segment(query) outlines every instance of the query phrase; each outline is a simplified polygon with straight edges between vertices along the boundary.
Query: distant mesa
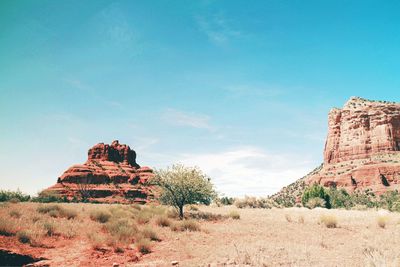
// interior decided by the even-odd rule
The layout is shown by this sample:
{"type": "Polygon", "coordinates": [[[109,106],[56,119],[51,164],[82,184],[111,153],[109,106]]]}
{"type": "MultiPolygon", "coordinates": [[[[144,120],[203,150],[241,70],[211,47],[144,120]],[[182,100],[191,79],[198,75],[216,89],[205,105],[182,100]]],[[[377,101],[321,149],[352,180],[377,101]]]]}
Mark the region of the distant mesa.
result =
{"type": "Polygon", "coordinates": [[[373,101],[353,96],[341,109],[335,108],[330,111],[328,118],[328,134],[324,151],[324,162],[321,169],[305,178],[306,184],[317,183],[326,186],[335,186],[344,188],[350,192],[360,189],[369,189],[373,192],[380,194],[388,190],[400,189],[400,103],[381,101],[373,101]]]}
{"type": "Polygon", "coordinates": [[[74,165],[67,169],[58,179],[56,184],[44,191],[58,193],[61,197],[65,197],[70,200],[75,199],[81,200],[84,199],[104,203],[129,203],[133,202],[142,203],[148,202],[153,196],[153,191],[151,187],[146,184],[147,180],[153,176],[153,171],[148,167],[140,167],[136,162],[136,152],[127,145],[121,144],[116,140],[111,143],[111,145],[100,143],[89,149],[87,161],[83,164],[74,165]]]}

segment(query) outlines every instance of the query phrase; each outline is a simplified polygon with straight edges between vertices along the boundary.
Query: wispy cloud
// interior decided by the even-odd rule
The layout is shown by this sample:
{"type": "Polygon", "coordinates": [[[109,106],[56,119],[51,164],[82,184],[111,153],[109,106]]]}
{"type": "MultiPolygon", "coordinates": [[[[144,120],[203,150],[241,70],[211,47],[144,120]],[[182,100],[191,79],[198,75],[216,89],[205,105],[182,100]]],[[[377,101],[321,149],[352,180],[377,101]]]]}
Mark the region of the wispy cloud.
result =
{"type": "Polygon", "coordinates": [[[246,195],[265,196],[274,193],[283,187],[306,174],[314,167],[313,161],[307,159],[296,155],[272,154],[252,146],[233,149],[218,153],[194,154],[188,154],[182,155],[178,161],[186,165],[194,166],[198,166],[211,177],[218,190],[228,196],[241,196],[246,195]]]}
{"type": "Polygon", "coordinates": [[[224,87],[224,90],[228,92],[232,97],[257,96],[255,97],[272,97],[281,95],[285,93],[285,90],[275,86],[271,86],[260,84],[262,85],[256,84],[235,84],[237,85],[233,85],[224,87]]]}
{"type": "Polygon", "coordinates": [[[165,121],[170,124],[180,126],[185,126],[195,128],[202,129],[215,130],[213,129],[215,128],[210,125],[210,117],[206,115],[189,112],[186,112],[174,109],[167,109],[162,117],[164,121],[165,121]]]}
{"type": "Polygon", "coordinates": [[[195,17],[196,22],[200,31],[207,35],[209,40],[216,45],[222,45],[226,44],[229,40],[233,38],[237,38],[241,36],[241,32],[232,28],[228,19],[222,14],[218,14],[211,16],[199,16],[195,17]]]}
{"type": "Polygon", "coordinates": [[[94,91],[92,87],[86,84],[80,80],[75,78],[68,78],[64,79],[65,82],[66,83],[74,88],[79,89],[79,90],[91,93],[94,93],[94,91]]]}

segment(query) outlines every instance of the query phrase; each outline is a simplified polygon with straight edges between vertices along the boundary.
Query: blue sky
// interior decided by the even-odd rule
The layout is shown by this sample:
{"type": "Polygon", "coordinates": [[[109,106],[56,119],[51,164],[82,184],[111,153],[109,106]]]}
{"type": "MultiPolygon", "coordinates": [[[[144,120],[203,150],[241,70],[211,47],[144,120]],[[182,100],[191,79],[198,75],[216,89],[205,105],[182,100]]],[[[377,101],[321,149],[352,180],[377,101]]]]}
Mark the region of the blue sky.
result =
{"type": "Polygon", "coordinates": [[[0,148],[0,186],[6,189],[20,189],[29,193],[34,193],[53,184],[68,166],[86,161],[87,149],[98,142],[111,143],[115,138],[137,150],[139,164],[160,168],[179,162],[189,165],[198,165],[211,176],[219,192],[232,196],[254,195],[265,196],[302,176],[322,162],[322,153],[327,127],[327,114],[333,106],[341,107],[350,96],[359,96],[371,99],[399,101],[400,22],[398,1],[92,1],[4,1],[0,1],[0,148]]]}

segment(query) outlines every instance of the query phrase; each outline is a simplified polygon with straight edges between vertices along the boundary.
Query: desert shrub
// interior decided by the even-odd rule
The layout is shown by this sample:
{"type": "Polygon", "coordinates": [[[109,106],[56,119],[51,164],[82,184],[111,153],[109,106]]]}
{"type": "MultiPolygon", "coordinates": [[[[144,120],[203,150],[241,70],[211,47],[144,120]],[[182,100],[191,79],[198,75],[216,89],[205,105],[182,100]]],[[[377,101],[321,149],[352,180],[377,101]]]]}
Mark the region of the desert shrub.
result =
{"type": "Polygon", "coordinates": [[[160,215],[156,217],[155,221],[156,225],[163,227],[167,227],[171,225],[171,222],[169,218],[168,220],[168,217],[164,215],[160,215]]]}
{"type": "Polygon", "coordinates": [[[145,224],[149,222],[152,217],[152,214],[148,212],[141,212],[137,215],[136,220],[139,224],[145,224]]]}
{"type": "Polygon", "coordinates": [[[180,225],[182,231],[198,231],[200,230],[200,226],[196,221],[192,220],[183,220],[180,225]]]}
{"type": "Polygon", "coordinates": [[[50,222],[44,222],[43,224],[43,228],[48,236],[53,236],[56,232],[56,227],[54,223],[50,222]]]}
{"type": "Polygon", "coordinates": [[[67,218],[67,219],[71,219],[76,218],[78,214],[77,211],[76,211],[72,209],[67,208],[63,208],[59,210],[59,213],[60,217],[67,218]]]}
{"type": "Polygon", "coordinates": [[[234,205],[238,208],[264,208],[268,209],[274,207],[274,204],[272,199],[266,198],[262,198],[250,197],[246,196],[242,199],[237,198],[234,203],[234,205]]]}
{"type": "Polygon", "coordinates": [[[351,206],[364,206],[368,208],[380,207],[379,206],[379,202],[378,202],[374,193],[368,189],[367,190],[361,191],[356,191],[352,194],[350,196],[351,206]]]}
{"type": "Polygon", "coordinates": [[[318,197],[314,197],[314,198],[309,199],[305,206],[311,209],[313,209],[317,207],[321,207],[325,208],[326,207],[326,203],[324,199],[318,197]]]}
{"type": "Polygon", "coordinates": [[[0,190],[0,202],[11,201],[15,203],[18,202],[23,202],[28,201],[30,200],[30,196],[22,193],[20,190],[15,191],[5,190],[0,190]]]}
{"type": "Polygon", "coordinates": [[[320,222],[324,224],[327,228],[336,228],[338,223],[337,220],[336,216],[332,215],[324,215],[320,216],[320,222]]]}
{"type": "Polygon", "coordinates": [[[387,217],[389,216],[383,215],[379,215],[377,218],[377,223],[380,228],[385,228],[389,218],[387,217]]]}
{"type": "Polygon", "coordinates": [[[90,212],[90,219],[94,221],[101,222],[99,223],[104,223],[108,222],[111,217],[112,216],[110,212],[102,210],[94,210],[90,212]]]}
{"type": "Polygon", "coordinates": [[[197,167],[185,167],[184,165],[178,164],[164,170],[156,170],[154,178],[150,181],[161,188],[161,193],[159,199],[162,203],[176,207],[179,211],[179,217],[183,220],[184,212],[184,206],[190,204],[198,204],[200,203],[208,205],[217,195],[209,178],[197,167]]]}
{"type": "Polygon", "coordinates": [[[170,229],[175,232],[181,231],[182,227],[181,229],[180,223],[175,222],[170,225],[170,229]]]}
{"type": "Polygon", "coordinates": [[[149,239],[153,241],[160,241],[160,239],[155,231],[150,228],[151,227],[148,227],[144,228],[141,232],[141,236],[145,238],[149,239]]]}
{"type": "Polygon", "coordinates": [[[124,243],[128,243],[132,241],[132,240],[138,232],[137,226],[131,220],[127,219],[114,219],[105,224],[105,227],[110,234],[119,241],[124,243]]]}
{"type": "Polygon", "coordinates": [[[169,209],[167,212],[167,217],[172,219],[176,219],[179,218],[179,213],[177,209],[169,209]]]}
{"type": "MultiPolygon", "coordinates": [[[[128,218],[132,217],[134,213],[133,210],[129,210],[122,207],[123,206],[117,205],[119,206],[114,206],[109,209],[110,212],[113,218],[128,218]]],[[[137,212],[136,209],[135,212],[137,212]]]]}
{"type": "Polygon", "coordinates": [[[364,211],[368,209],[368,207],[364,205],[360,205],[358,204],[356,205],[351,207],[352,210],[355,210],[364,211]]]}
{"type": "Polygon", "coordinates": [[[58,202],[56,203],[65,202],[69,202],[67,198],[65,197],[60,196],[57,192],[52,191],[48,191],[44,190],[44,191],[39,192],[37,197],[32,198],[33,203],[34,202],[47,203],[58,202]]]}
{"type": "Polygon", "coordinates": [[[71,209],[65,208],[59,205],[55,204],[49,204],[47,205],[42,205],[37,208],[37,211],[40,213],[46,213],[50,216],[56,218],[63,218],[72,219],[76,217],[78,215],[76,211],[71,209]]]}
{"type": "Polygon", "coordinates": [[[37,212],[42,213],[49,213],[51,211],[57,211],[61,209],[61,207],[60,206],[55,204],[50,204],[52,205],[41,205],[37,207],[37,212]]]}
{"type": "Polygon", "coordinates": [[[181,231],[200,231],[200,225],[194,220],[188,219],[190,220],[185,220],[171,224],[170,227],[171,230],[176,232],[181,231]]]}
{"type": "Polygon", "coordinates": [[[221,220],[225,218],[223,215],[209,212],[204,212],[198,211],[200,212],[190,212],[186,214],[185,213],[185,218],[190,218],[200,220],[212,221],[216,221],[221,220]]]}
{"type": "Polygon", "coordinates": [[[22,214],[20,214],[22,213],[16,210],[11,210],[9,213],[10,216],[16,218],[20,218],[22,214]]]}
{"type": "Polygon", "coordinates": [[[229,197],[222,197],[218,199],[218,202],[223,205],[233,205],[235,201],[235,198],[229,197]]]}
{"type": "Polygon", "coordinates": [[[16,231],[15,224],[10,220],[5,219],[7,218],[0,218],[0,235],[6,236],[10,236],[15,235],[16,231]]]}
{"type": "Polygon", "coordinates": [[[335,187],[331,187],[333,188],[328,189],[327,193],[328,193],[330,200],[331,208],[345,208],[347,209],[351,207],[352,205],[351,197],[350,196],[344,188],[343,190],[343,188],[339,190],[335,187]]]}
{"type": "Polygon", "coordinates": [[[21,202],[20,199],[16,198],[12,198],[9,200],[7,201],[13,204],[15,204],[21,202]]]}
{"type": "Polygon", "coordinates": [[[139,252],[141,252],[143,254],[147,254],[151,252],[151,242],[147,239],[143,238],[141,239],[140,239],[135,242],[135,246],[139,252]]]}
{"type": "Polygon", "coordinates": [[[392,210],[394,212],[400,212],[400,201],[396,201],[394,202],[393,202],[391,211],[392,210]]]}
{"type": "Polygon", "coordinates": [[[91,232],[87,234],[87,236],[91,245],[93,249],[98,250],[102,248],[105,245],[106,241],[106,237],[103,235],[97,233],[91,232]]]}
{"type": "Polygon", "coordinates": [[[397,190],[393,190],[395,191],[388,191],[380,195],[379,203],[379,207],[382,208],[392,211],[394,203],[396,203],[400,201],[400,196],[397,190]]]}
{"type": "Polygon", "coordinates": [[[235,220],[239,220],[240,218],[240,214],[236,211],[230,211],[228,214],[229,217],[235,220]]]}
{"type": "Polygon", "coordinates": [[[305,189],[302,196],[302,203],[305,207],[306,205],[310,199],[315,198],[320,198],[324,200],[325,202],[325,206],[326,208],[330,208],[331,207],[330,202],[330,197],[328,193],[326,191],[323,186],[317,184],[313,184],[313,185],[305,189]]]}
{"type": "Polygon", "coordinates": [[[25,244],[26,243],[31,243],[32,241],[32,236],[30,232],[23,230],[22,231],[18,231],[16,234],[18,241],[20,241],[20,242],[25,244]]]}

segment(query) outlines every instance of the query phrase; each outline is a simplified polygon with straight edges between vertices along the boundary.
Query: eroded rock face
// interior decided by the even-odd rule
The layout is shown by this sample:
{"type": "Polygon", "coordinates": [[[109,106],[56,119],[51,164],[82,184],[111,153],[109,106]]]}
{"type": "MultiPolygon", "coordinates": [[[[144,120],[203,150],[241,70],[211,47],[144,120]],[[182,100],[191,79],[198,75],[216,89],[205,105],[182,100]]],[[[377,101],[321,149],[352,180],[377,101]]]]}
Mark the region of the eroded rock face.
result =
{"type": "Polygon", "coordinates": [[[47,189],[47,191],[53,191],[70,199],[74,198],[81,199],[83,194],[90,200],[95,200],[99,202],[105,202],[109,203],[114,202],[124,203],[129,202],[146,202],[153,196],[152,189],[146,185],[147,180],[153,176],[152,170],[147,167],[140,167],[136,162],[136,152],[126,145],[114,140],[111,145],[100,143],[92,147],[88,152],[88,160],[83,164],[74,165],[65,171],[58,179],[57,184],[47,189]]]}
{"type": "Polygon", "coordinates": [[[375,102],[353,97],[345,105],[342,109],[333,109],[329,114],[329,127],[324,156],[325,163],[336,163],[349,160],[369,158],[372,155],[400,150],[400,104],[390,103],[375,102]]]}
{"type": "Polygon", "coordinates": [[[316,182],[326,186],[335,185],[339,187],[344,187],[350,191],[369,188],[378,194],[387,190],[400,189],[400,104],[390,102],[374,101],[353,97],[344,105],[343,109],[332,109],[329,114],[328,123],[328,135],[324,152],[324,162],[323,167],[318,173],[311,176],[307,179],[308,184],[316,182]]]}

